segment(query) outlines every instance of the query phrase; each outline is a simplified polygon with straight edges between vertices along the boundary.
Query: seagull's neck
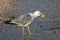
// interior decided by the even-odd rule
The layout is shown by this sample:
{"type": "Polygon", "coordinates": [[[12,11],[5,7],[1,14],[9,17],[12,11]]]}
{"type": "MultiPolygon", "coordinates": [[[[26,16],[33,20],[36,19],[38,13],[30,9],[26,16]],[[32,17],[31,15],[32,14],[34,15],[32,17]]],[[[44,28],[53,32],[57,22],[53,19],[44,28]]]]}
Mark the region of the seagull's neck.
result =
{"type": "Polygon", "coordinates": [[[34,14],[33,13],[29,13],[30,16],[34,18],[34,14]]]}
{"type": "Polygon", "coordinates": [[[29,13],[29,14],[32,18],[36,18],[37,16],[34,15],[34,13],[29,13]]]}

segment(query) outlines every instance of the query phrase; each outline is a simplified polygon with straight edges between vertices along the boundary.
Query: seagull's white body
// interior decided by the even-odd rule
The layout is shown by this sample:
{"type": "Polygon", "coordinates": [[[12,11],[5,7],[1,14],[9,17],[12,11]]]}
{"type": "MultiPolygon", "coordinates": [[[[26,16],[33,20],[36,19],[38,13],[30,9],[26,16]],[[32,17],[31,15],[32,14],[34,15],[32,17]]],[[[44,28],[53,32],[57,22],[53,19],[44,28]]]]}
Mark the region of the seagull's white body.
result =
{"type": "Polygon", "coordinates": [[[27,27],[30,24],[32,23],[33,20],[37,17],[40,16],[40,12],[39,11],[37,11],[33,13],[28,13],[28,14],[21,15],[18,19],[15,19],[11,21],[10,23],[14,23],[17,24],[18,26],[24,26],[24,27],[27,27]],[[28,15],[29,15],[29,17],[32,17],[30,19],[28,18],[28,15]],[[27,23],[24,24],[24,22],[27,22],[27,23]],[[26,17],[26,21],[24,17],[26,17]],[[23,20],[23,23],[21,21],[23,20]],[[29,19],[27,20],[27,18],[29,19]],[[24,19],[24,20],[23,20],[24,19]],[[29,21],[28,20],[29,20],[29,21]],[[28,22],[27,21],[28,21],[28,22]]]}

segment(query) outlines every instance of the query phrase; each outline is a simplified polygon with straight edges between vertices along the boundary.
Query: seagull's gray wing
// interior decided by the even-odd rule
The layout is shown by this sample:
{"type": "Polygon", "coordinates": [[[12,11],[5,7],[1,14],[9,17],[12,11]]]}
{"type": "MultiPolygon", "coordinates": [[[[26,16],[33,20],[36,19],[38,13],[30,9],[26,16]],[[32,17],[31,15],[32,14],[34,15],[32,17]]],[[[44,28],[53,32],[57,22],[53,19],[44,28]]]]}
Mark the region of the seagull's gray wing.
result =
{"type": "Polygon", "coordinates": [[[25,15],[27,14],[23,15],[22,15],[18,18],[14,20],[13,21],[18,24],[26,25],[28,23],[32,21],[32,18],[29,14],[25,15]]]}

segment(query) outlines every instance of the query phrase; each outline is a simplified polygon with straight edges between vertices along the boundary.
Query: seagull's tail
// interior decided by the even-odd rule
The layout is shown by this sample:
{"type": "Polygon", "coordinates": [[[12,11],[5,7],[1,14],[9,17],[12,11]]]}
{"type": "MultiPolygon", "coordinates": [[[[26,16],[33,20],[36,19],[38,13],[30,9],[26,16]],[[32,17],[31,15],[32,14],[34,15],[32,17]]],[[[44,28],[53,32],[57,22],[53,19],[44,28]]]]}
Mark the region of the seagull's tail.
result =
{"type": "Polygon", "coordinates": [[[7,24],[18,25],[14,23],[10,20],[7,20],[2,23],[7,24]]]}
{"type": "Polygon", "coordinates": [[[8,20],[4,21],[3,22],[3,23],[8,24],[15,24],[14,21],[11,21],[15,19],[15,17],[10,17],[8,20]]]}

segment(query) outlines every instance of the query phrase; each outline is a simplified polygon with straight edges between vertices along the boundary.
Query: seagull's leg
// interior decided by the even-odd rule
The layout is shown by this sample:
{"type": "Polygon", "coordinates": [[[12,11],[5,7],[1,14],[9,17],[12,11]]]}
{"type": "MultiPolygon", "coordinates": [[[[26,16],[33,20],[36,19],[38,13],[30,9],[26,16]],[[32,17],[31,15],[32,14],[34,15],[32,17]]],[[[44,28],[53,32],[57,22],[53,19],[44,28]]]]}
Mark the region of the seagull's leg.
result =
{"type": "Polygon", "coordinates": [[[28,25],[28,31],[29,35],[30,35],[34,33],[31,33],[30,28],[28,25]]]}
{"type": "Polygon", "coordinates": [[[23,25],[22,30],[23,36],[25,34],[24,31],[24,27],[23,25]]]}
{"type": "Polygon", "coordinates": [[[24,40],[25,33],[24,32],[24,26],[22,26],[22,31],[23,37],[22,35],[22,40],[24,40]]]}

